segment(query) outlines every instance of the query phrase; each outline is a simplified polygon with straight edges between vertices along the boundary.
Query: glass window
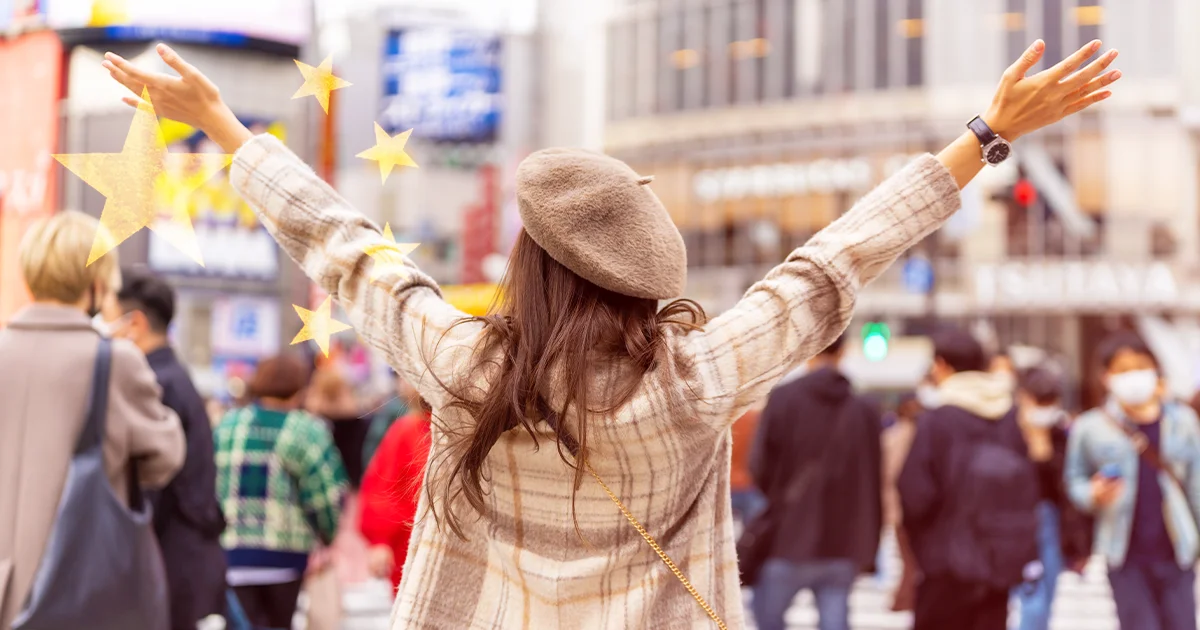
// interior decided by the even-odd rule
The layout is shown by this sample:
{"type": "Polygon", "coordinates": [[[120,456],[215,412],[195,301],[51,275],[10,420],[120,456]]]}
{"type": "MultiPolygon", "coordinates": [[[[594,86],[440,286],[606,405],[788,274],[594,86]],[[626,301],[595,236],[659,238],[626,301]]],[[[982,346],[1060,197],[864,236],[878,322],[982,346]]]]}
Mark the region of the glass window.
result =
{"type": "MultiPolygon", "coordinates": [[[[1104,17],[1104,12],[1100,0],[1078,0],[1078,4],[1074,9],[1073,17],[1076,30],[1076,47],[1081,46],[1095,39],[1099,39],[1101,35],[1100,30],[1104,17]]],[[[1100,55],[1099,51],[1085,62],[1085,66],[1100,55]]]]}
{"type": "Polygon", "coordinates": [[[1012,63],[1023,53],[1025,49],[1036,37],[1030,37],[1027,33],[1027,0],[1006,0],[1006,12],[1003,17],[1003,25],[1005,32],[1005,66],[1012,63]]]}
{"type": "Polygon", "coordinates": [[[841,44],[841,72],[840,85],[843,92],[853,91],[856,86],[856,77],[857,61],[860,51],[856,38],[858,3],[854,0],[842,0],[841,4],[842,18],[840,26],[841,44]]]}
{"type": "Polygon", "coordinates": [[[794,95],[803,95],[818,94],[824,92],[823,79],[825,67],[824,59],[826,7],[823,0],[795,0],[794,29],[795,34],[794,59],[794,85],[790,93],[794,95]]]}
{"type": "Polygon", "coordinates": [[[905,18],[901,21],[900,34],[905,40],[904,46],[906,63],[906,86],[919,86],[924,84],[924,19],[923,0],[907,0],[907,4],[905,18]]]}
{"type": "Polygon", "coordinates": [[[674,112],[681,108],[683,97],[683,75],[678,65],[678,52],[683,48],[681,14],[679,9],[661,12],[658,17],[658,49],[661,57],[655,65],[659,67],[657,112],[674,112]]]}
{"type": "Polygon", "coordinates": [[[1048,68],[1062,60],[1064,55],[1063,44],[1063,24],[1064,0],[1042,0],[1043,20],[1040,36],[1044,39],[1046,46],[1043,58],[1039,65],[1039,69],[1048,68]]]}
{"type": "Polygon", "coordinates": [[[709,18],[707,26],[708,36],[708,45],[705,57],[708,74],[707,86],[708,90],[707,106],[722,107],[731,103],[734,89],[732,78],[734,61],[730,53],[729,46],[734,40],[733,34],[732,3],[728,0],[715,0],[708,9],[709,18]]]}
{"type": "Polygon", "coordinates": [[[873,85],[874,89],[885,89],[889,87],[889,52],[892,32],[890,28],[891,20],[889,8],[892,3],[891,0],[874,0],[875,7],[873,37],[874,52],[873,67],[873,74],[874,78],[873,85]]]}

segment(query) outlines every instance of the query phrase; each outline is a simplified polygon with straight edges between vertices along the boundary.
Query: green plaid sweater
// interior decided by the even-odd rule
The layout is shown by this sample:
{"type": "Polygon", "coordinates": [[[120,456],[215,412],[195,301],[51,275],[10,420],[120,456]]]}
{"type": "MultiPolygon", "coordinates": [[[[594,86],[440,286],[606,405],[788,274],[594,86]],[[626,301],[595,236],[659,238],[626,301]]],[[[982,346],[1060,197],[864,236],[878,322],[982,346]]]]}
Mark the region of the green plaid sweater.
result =
{"type": "Polygon", "coordinates": [[[283,412],[251,406],[227,412],[215,432],[218,497],[229,525],[221,538],[231,567],[268,567],[305,569],[308,555],[318,538],[326,544],[331,543],[337,530],[339,515],[347,484],[347,476],[331,435],[323,421],[303,411],[283,412]]]}

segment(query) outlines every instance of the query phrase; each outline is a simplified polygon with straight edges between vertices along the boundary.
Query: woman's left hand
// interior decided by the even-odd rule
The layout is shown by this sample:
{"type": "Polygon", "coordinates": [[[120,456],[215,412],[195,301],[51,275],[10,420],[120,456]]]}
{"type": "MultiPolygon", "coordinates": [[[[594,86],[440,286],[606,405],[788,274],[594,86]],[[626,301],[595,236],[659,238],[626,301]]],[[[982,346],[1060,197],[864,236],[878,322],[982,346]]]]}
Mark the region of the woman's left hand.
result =
{"type": "Polygon", "coordinates": [[[1104,72],[1118,56],[1117,50],[1110,50],[1080,70],[1083,62],[1101,49],[1101,42],[1096,40],[1084,46],[1069,57],[1050,68],[1031,76],[1025,76],[1041,59],[1045,50],[1045,43],[1038,39],[1024,54],[1005,71],[989,108],[983,118],[992,130],[1010,142],[1022,136],[1059,121],[1111,96],[1111,92],[1105,88],[1120,78],[1120,71],[1104,72]]]}

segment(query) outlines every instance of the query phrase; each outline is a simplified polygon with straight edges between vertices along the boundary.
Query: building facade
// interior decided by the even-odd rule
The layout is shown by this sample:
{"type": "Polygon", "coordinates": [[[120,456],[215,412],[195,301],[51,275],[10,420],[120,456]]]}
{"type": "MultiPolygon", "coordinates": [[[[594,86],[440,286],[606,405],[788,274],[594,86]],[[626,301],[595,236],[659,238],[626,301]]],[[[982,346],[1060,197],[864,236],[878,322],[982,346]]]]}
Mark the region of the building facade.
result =
{"type": "Polygon", "coordinates": [[[921,334],[935,319],[971,326],[997,347],[1027,343],[1064,358],[1087,403],[1097,396],[1091,373],[1094,342],[1113,327],[1136,326],[1169,355],[1172,385],[1182,394],[1193,390],[1197,339],[1190,331],[1200,305],[1191,289],[1200,281],[1200,137],[1196,133],[1200,92],[1200,47],[1186,25],[1200,23],[1200,5],[1186,0],[982,0],[654,0],[621,3],[607,24],[608,66],[606,150],[656,178],[655,187],[685,236],[689,253],[689,294],[714,312],[729,307],[749,284],[917,153],[937,150],[964,131],[966,121],[987,108],[1001,72],[1037,37],[1047,41],[1043,69],[1096,37],[1123,53],[1115,66],[1125,74],[1115,96],[1103,106],[1018,142],[1009,164],[986,171],[963,192],[963,208],[945,228],[867,289],[856,308],[860,321],[887,321],[898,335],[921,334]]]}

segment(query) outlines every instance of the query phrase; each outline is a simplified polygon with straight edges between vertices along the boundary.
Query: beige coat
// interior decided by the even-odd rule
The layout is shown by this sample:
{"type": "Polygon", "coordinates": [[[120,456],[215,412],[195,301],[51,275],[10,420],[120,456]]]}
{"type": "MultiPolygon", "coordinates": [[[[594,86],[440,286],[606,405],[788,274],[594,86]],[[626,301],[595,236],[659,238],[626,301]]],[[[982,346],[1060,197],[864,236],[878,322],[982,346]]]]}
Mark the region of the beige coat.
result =
{"type": "MultiPolygon", "coordinates": [[[[72,454],[83,425],[99,336],[81,311],[64,307],[33,305],[17,314],[6,330],[0,330],[0,458],[0,628],[8,628],[27,597],[52,527],[72,454]]],[[[164,486],[181,467],[186,453],[183,431],[176,415],[160,403],[160,389],[142,353],[130,343],[114,341],[104,454],[109,479],[121,497],[127,496],[127,463],[137,457],[142,484],[150,489],[164,486]]]]}
{"type": "MultiPolygon", "coordinates": [[[[626,405],[590,425],[591,466],[731,628],[745,627],[744,604],[738,576],[730,502],[731,424],[748,409],[762,402],[775,382],[838,338],[851,318],[857,290],[884,271],[901,253],[924,238],[957,210],[961,203],[953,176],[928,154],[899,172],[756,283],[737,305],[695,331],[667,330],[659,359],[626,405]]],[[[463,538],[427,514],[430,507],[444,515],[445,500],[439,492],[422,493],[403,574],[391,621],[391,630],[440,629],[595,630],[637,628],[672,630],[712,629],[712,621],[593,479],[578,486],[555,446],[555,429],[539,420],[532,435],[520,429],[504,433],[487,455],[487,490],[481,515],[458,503],[463,538]]],[[[474,372],[484,327],[442,300],[439,287],[276,138],[262,134],[241,147],[234,159],[230,179],[286,252],[342,306],[359,336],[376,350],[434,407],[429,480],[444,475],[448,440],[472,431],[475,421],[448,396],[446,386],[482,392],[487,377],[474,372]]],[[[621,365],[601,364],[592,375],[598,392],[620,377],[621,365]]],[[[562,390],[545,391],[551,408],[562,409],[562,390]]]]}

